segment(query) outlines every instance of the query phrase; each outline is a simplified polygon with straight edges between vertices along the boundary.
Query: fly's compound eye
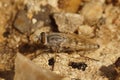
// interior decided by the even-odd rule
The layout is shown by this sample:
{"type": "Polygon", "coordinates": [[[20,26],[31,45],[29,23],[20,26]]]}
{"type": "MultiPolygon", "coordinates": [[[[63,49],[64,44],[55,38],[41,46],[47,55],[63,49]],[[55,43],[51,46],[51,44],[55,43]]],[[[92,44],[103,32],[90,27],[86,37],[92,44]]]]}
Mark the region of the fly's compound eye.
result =
{"type": "Polygon", "coordinates": [[[40,35],[39,39],[40,39],[41,44],[45,44],[43,45],[47,44],[47,37],[45,32],[42,32],[40,35]]]}

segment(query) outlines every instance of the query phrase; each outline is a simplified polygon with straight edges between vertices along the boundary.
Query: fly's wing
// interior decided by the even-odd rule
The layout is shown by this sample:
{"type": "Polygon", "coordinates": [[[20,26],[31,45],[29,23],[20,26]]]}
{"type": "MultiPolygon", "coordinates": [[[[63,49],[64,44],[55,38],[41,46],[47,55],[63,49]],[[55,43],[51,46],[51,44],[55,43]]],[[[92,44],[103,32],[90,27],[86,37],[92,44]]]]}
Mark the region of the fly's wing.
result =
{"type": "Polygon", "coordinates": [[[76,51],[84,51],[95,50],[99,48],[99,45],[97,43],[93,42],[89,39],[86,39],[85,36],[78,35],[74,34],[63,34],[61,33],[62,36],[65,37],[66,40],[61,44],[61,47],[64,49],[69,50],[73,51],[71,50],[76,51]]]}

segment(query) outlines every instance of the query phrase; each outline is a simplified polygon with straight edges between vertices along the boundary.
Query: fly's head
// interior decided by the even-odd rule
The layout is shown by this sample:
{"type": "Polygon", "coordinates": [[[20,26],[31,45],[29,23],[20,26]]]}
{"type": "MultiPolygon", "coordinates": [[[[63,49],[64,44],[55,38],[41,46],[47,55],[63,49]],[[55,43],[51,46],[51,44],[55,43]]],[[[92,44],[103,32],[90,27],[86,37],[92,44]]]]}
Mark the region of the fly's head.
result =
{"type": "Polygon", "coordinates": [[[47,44],[47,34],[44,32],[40,33],[40,34],[39,38],[40,44],[45,45],[47,44]]]}

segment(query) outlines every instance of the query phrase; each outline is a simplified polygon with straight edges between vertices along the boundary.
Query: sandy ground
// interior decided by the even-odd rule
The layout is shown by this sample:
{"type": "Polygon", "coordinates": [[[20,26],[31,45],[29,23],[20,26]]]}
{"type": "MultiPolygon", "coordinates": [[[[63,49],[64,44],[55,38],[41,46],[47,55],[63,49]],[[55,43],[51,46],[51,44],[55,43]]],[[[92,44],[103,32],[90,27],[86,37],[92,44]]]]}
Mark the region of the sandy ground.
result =
{"type": "MultiPolygon", "coordinates": [[[[22,54],[31,60],[37,65],[44,69],[48,69],[57,74],[63,76],[65,80],[120,80],[118,79],[119,75],[119,72],[115,70],[114,62],[120,57],[120,4],[120,0],[68,0],[70,1],[64,0],[50,0],[52,1],[46,0],[10,0],[4,1],[6,0],[0,0],[0,80],[14,80],[15,71],[14,67],[14,60],[15,58],[17,53],[21,53],[22,54]],[[70,39],[73,39],[74,36],[80,36],[82,37],[77,37],[78,41],[80,38],[80,43],[88,44],[91,46],[82,45],[86,48],[82,51],[73,50],[71,53],[62,51],[58,52],[51,52],[49,48],[43,47],[43,46],[40,40],[40,33],[42,33],[43,32],[68,34],[71,36],[70,39]],[[91,50],[92,48],[90,43],[93,43],[99,45],[99,49],[91,50]],[[76,63],[74,65],[70,65],[71,61],[72,62],[76,63]],[[79,64],[79,66],[76,67],[76,64],[79,64]],[[84,50],[87,48],[88,48],[88,50],[84,50]],[[72,34],[76,34],[73,36],[72,34]],[[83,63],[85,64],[80,64],[83,63]]],[[[74,45],[68,42],[67,42],[64,44],[69,44],[69,46],[73,46],[74,45]]],[[[77,48],[71,47],[74,49],[78,49],[79,46],[74,46],[77,48]]],[[[75,40],[73,40],[73,44],[75,40]]],[[[49,47],[49,45],[46,46],[49,47]]],[[[33,76],[35,75],[34,73],[33,76]]]]}

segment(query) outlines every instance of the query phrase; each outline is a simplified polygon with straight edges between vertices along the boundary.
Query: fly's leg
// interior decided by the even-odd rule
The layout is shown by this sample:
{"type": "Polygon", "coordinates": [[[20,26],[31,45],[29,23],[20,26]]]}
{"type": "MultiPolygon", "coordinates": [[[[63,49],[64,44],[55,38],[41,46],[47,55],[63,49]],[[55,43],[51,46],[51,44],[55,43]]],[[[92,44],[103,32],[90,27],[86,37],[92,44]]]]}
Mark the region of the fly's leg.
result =
{"type": "Polygon", "coordinates": [[[92,58],[82,55],[78,54],[81,56],[79,57],[84,57],[86,59],[95,61],[99,61],[99,60],[92,58]]]}
{"type": "Polygon", "coordinates": [[[57,46],[53,46],[52,45],[51,50],[55,55],[52,59],[52,62],[53,60],[54,64],[52,64],[52,69],[50,70],[54,71],[54,66],[56,65],[54,65],[56,61],[56,58],[60,56],[56,54],[60,52],[60,46],[56,45],[57,46]]]}
{"type": "MultiPolygon", "coordinates": [[[[99,60],[92,58],[85,56],[83,56],[85,55],[77,52],[76,53],[81,57],[82,57],[87,60],[98,61],[99,61],[99,60]]],[[[76,58],[81,59],[79,57],[76,58]]],[[[84,53],[85,53],[85,52],[84,51],[84,53]]]]}

